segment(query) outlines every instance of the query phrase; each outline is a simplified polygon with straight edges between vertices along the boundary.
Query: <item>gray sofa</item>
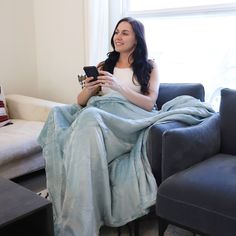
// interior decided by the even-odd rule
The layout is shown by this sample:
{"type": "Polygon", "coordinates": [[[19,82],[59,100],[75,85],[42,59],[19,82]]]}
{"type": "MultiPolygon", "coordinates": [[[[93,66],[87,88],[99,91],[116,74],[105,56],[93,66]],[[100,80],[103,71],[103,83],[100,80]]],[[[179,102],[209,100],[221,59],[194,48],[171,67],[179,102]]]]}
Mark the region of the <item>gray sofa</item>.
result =
{"type": "Polygon", "coordinates": [[[168,152],[165,156],[163,161],[169,165],[169,170],[159,188],[157,196],[156,212],[159,217],[159,235],[163,236],[168,223],[179,225],[201,235],[220,236],[236,236],[236,124],[235,120],[236,116],[236,90],[230,89],[221,89],[221,98],[220,111],[207,120],[200,124],[193,127],[173,130],[169,131],[166,141],[168,152]],[[173,171],[178,164],[178,170],[183,170],[177,173],[173,171]],[[181,163],[177,160],[181,158],[181,163]]]}
{"type": "Polygon", "coordinates": [[[6,95],[6,103],[9,116],[13,124],[1,127],[0,132],[0,176],[6,178],[11,179],[34,172],[44,168],[44,161],[41,148],[37,142],[37,138],[47,118],[48,114],[52,107],[64,105],[63,104],[41,99],[20,95],[6,95]]]}

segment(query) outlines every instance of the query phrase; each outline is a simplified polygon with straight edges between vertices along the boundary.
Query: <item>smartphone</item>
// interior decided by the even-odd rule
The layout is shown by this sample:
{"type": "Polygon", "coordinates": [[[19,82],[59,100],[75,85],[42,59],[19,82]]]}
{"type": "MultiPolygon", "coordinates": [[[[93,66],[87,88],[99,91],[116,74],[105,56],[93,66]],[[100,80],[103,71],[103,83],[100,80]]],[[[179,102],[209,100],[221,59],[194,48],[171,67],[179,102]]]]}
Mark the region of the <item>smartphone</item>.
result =
{"type": "Polygon", "coordinates": [[[93,66],[86,66],[82,68],[84,69],[82,70],[84,70],[87,77],[94,77],[94,79],[90,82],[95,81],[97,80],[97,76],[99,76],[99,71],[98,73],[97,67],[93,66]]]}

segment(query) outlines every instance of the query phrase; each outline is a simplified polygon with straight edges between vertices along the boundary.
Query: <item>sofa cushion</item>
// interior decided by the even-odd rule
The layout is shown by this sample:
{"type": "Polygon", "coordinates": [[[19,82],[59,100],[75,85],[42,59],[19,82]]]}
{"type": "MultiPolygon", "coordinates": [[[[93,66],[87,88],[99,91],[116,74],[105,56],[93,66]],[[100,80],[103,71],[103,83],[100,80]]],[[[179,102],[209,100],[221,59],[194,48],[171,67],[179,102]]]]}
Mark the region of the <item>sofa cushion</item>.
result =
{"type": "Polygon", "coordinates": [[[219,153],[213,157],[193,166],[190,168],[173,175],[165,180],[160,186],[157,196],[157,211],[158,215],[171,221],[190,228],[199,230],[203,233],[212,233],[209,235],[235,235],[236,231],[236,181],[235,177],[236,161],[236,156],[219,153]]]}
{"type": "Polygon", "coordinates": [[[24,157],[41,151],[41,147],[37,144],[37,138],[45,122],[19,120],[15,119],[13,121],[13,125],[5,126],[1,128],[0,143],[0,165],[2,165],[12,161],[16,159],[23,159],[24,157]]]}
{"type": "Polygon", "coordinates": [[[157,101],[157,106],[158,110],[161,109],[162,105],[168,101],[169,101],[174,98],[181,95],[188,95],[196,98],[202,100],[200,101],[204,101],[205,97],[205,92],[204,87],[202,84],[194,83],[161,83],[160,86],[159,93],[157,101]]]}
{"type": "Polygon", "coordinates": [[[0,84],[0,127],[4,126],[11,123],[11,122],[8,116],[6,108],[5,98],[3,92],[3,90],[0,84]]]}
{"type": "Polygon", "coordinates": [[[6,99],[8,110],[8,114],[11,120],[12,119],[18,119],[32,121],[40,121],[45,122],[51,109],[56,106],[63,106],[66,104],[51,101],[43,99],[21,95],[15,94],[9,94],[11,95],[6,95],[6,99]]]}

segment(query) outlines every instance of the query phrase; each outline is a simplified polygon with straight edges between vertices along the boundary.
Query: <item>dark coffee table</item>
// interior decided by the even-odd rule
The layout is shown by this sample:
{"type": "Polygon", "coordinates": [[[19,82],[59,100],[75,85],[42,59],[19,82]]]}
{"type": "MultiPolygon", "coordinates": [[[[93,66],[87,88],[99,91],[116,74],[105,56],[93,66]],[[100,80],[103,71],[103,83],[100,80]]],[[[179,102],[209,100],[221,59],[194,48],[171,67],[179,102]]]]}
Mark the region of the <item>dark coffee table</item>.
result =
{"type": "Polygon", "coordinates": [[[54,233],[53,228],[52,203],[49,201],[39,196],[35,193],[9,180],[0,177],[0,236],[12,236],[16,235],[23,236],[53,236],[54,233]]]}

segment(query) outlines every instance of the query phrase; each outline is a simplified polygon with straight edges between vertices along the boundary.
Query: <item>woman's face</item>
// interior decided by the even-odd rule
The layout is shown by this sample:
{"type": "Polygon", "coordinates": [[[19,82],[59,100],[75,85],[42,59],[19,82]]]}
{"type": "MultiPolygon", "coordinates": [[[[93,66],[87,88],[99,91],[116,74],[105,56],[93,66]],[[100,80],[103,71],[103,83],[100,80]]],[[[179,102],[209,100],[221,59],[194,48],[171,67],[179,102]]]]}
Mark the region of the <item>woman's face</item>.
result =
{"type": "Polygon", "coordinates": [[[115,31],[115,33],[113,37],[113,42],[115,47],[115,51],[119,52],[120,53],[126,53],[130,54],[135,49],[136,45],[136,39],[135,34],[131,25],[131,24],[125,21],[122,21],[118,26],[115,31]]]}

